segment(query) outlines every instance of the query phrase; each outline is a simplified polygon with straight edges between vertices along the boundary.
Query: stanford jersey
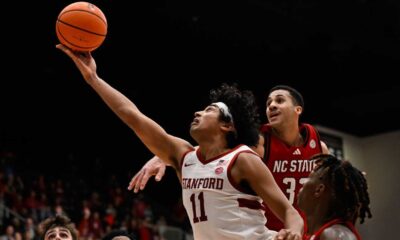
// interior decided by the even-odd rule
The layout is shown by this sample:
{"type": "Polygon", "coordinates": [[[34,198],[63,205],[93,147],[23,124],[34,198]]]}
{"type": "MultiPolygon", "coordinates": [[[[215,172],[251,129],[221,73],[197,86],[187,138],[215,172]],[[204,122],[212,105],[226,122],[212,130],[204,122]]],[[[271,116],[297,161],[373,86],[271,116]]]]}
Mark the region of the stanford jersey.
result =
{"type": "MultiPolygon", "coordinates": [[[[319,135],[315,128],[308,124],[300,124],[300,132],[304,140],[304,144],[301,146],[288,146],[271,133],[272,128],[267,124],[260,128],[265,140],[265,150],[264,161],[272,173],[276,182],[287,197],[291,204],[297,209],[297,194],[313,168],[313,162],[308,160],[314,155],[322,152],[319,135]]],[[[278,231],[284,227],[282,222],[266,207],[266,215],[268,218],[267,226],[269,229],[278,231]]]]}
{"type": "Polygon", "coordinates": [[[303,237],[304,240],[319,240],[320,238],[320,236],[324,230],[334,225],[338,224],[343,225],[350,229],[354,234],[356,236],[357,240],[361,240],[361,237],[358,232],[355,228],[353,224],[350,222],[343,221],[339,219],[336,219],[329,222],[324,225],[317,231],[312,235],[310,236],[305,234],[303,237]]]}
{"type": "Polygon", "coordinates": [[[248,194],[241,191],[241,187],[232,182],[230,171],[239,154],[245,152],[255,154],[248,146],[241,145],[228,152],[214,158],[205,161],[201,156],[199,150],[190,151],[184,156],[181,167],[182,175],[183,203],[190,220],[194,235],[194,239],[201,240],[233,240],[237,239],[258,240],[272,239],[273,233],[264,226],[266,221],[264,214],[261,198],[255,195],[248,194]]]}

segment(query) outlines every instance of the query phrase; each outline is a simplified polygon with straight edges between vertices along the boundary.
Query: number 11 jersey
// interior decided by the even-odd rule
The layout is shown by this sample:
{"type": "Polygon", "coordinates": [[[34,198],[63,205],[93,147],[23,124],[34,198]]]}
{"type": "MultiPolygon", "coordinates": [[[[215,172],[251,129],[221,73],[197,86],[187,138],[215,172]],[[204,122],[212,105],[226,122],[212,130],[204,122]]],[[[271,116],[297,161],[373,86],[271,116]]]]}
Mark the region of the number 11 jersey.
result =
{"type": "Polygon", "coordinates": [[[247,146],[241,145],[219,156],[206,160],[202,158],[198,149],[187,153],[184,157],[182,163],[182,179],[183,203],[190,220],[195,240],[233,240],[237,239],[256,240],[260,240],[271,239],[274,234],[265,227],[266,220],[264,214],[264,209],[262,203],[262,199],[256,195],[248,193],[240,186],[233,182],[230,174],[230,170],[240,153],[246,152],[258,155],[247,146]]]}

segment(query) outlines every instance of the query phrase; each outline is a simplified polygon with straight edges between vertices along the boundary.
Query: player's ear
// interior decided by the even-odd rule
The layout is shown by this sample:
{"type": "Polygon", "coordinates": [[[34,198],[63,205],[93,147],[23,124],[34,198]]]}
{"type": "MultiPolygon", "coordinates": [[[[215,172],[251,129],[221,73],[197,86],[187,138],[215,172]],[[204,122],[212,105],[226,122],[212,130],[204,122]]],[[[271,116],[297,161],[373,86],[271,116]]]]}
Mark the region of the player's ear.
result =
{"type": "Polygon", "coordinates": [[[325,184],[321,183],[319,184],[315,187],[314,194],[315,197],[318,198],[324,193],[326,188],[325,184]]]}
{"type": "Polygon", "coordinates": [[[221,122],[221,129],[222,129],[227,132],[231,131],[235,131],[235,129],[233,123],[231,122],[227,123],[229,122],[221,122]]]}
{"type": "Polygon", "coordinates": [[[300,106],[295,106],[295,112],[299,115],[301,115],[303,111],[303,108],[300,106]]]}

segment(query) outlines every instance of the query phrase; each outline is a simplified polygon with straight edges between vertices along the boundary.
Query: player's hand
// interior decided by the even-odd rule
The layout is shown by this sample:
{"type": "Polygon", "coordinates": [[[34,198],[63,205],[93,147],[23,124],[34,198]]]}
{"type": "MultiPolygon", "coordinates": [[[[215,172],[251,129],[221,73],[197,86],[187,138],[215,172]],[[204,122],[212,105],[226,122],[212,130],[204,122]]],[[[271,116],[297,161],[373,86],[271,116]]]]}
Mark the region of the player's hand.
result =
{"type": "Polygon", "coordinates": [[[274,238],[274,240],[301,240],[302,238],[301,234],[300,233],[296,233],[294,232],[289,229],[281,229],[274,238]]]}
{"type": "Polygon", "coordinates": [[[96,79],[97,78],[97,74],[96,72],[97,68],[96,63],[90,52],[86,52],[74,51],[65,46],[61,44],[56,44],[56,48],[61,50],[73,60],[75,64],[78,68],[86,81],[90,83],[96,79]]]}
{"type": "Polygon", "coordinates": [[[160,181],[164,175],[166,169],[166,165],[161,159],[156,156],[155,156],[146,163],[139,172],[137,172],[133,178],[131,180],[128,187],[128,190],[133,190],[136,194],[139,190],[143,190],[151,176],[155,176],[155,181],[160,181]]]}

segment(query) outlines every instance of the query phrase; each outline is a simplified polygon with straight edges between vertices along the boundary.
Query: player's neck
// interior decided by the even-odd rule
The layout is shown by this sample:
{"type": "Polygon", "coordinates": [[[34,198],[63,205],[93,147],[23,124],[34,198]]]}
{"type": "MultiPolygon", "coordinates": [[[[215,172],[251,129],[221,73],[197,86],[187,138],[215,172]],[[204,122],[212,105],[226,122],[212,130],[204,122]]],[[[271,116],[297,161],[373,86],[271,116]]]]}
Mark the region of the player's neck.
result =
{"type": "Polygon", "coordinates": [[[218,142],[205,142],[199,145],[199,149],[202,156],[205,160],[213,158],[222,154],[230,150],[227,146],[226,142],[220,141],[216,141],[218,142]]]}
{"type": "Polygon", "coordinates": [[[306,218],[308,230],[308,233],[311,234],[315,233],[317,231],[324,225],[331,220],[332,220],[332,216],[328,213],[329,211],[329,204],[326,204],[328,203],[321,201],[323,202],[317,202],[315,203],[312,211],[307,214],[306,213],[306,218]]]}
{"type": "Polygon", "coordinates": [[[290,146],[301,146],[304,142],[303,138],[299,130],[299,126],[297,125],[293,125],[291,126],[285,126],[284,128],[280,129],[273,129],[274,134],[282,141],[286,144],[290,146]]]}
{"type": "Polygon", "coordinates": [[[316,212],[314,213],[316,214],[308,215],[306,219],[307,221],[307,228],[308,233],[307,234],[311,235],[318,231],[321,227],[327,223],[328,221],[325,216],[326,215],[316,212]]]}

